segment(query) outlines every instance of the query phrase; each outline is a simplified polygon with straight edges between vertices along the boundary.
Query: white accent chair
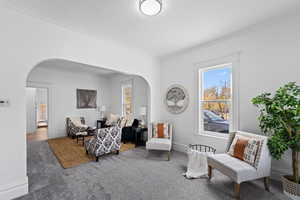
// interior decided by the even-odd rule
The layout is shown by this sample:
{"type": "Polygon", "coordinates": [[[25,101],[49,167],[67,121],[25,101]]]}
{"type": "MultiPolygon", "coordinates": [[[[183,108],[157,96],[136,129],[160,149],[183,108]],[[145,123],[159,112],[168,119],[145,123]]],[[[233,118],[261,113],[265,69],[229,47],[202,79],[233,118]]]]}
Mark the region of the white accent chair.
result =
{"type": "Polygon", "coordinates": [[[163,124],[167,124],[168,128],[168,136],[164,138],[158,138],[154,137],[154,129],[153,124],[155,123],[152,123],[149,131],[148,132],[148,140],[146,143],[146,148],[148,151],[151,150],[167,151],[168,153],[168,162],[170,159],[170,154],[172,147],[172,139],[173,129],[171,124],[170,123],[162,122],[163,124]]]}
{"type": "Polygon", "coordinates": [[[243,182],[259,179],[262,178],[264,179],[265,190],[269,191],[269,180],[271,169],[271,156],[269,150],[267,146],[267,142],[268,138],[264,136],[245,132],[239,131],[235,133],[230,133],[227,145],[226,152],[228,152],[232,142],[236,134],[248,137],[262,139],[263,143],[261,149],[261,153],[259,157],[257,168],[253,167],[253,166],[226,153],[209,155],[207,159],[208,165],[208,170],[209,180],[212,176],[212,169],[216,169],[233,180],[235,183],[234,189],[235,193],[235,196],[238,200],[240,197],[240,184],[243,182]]]}

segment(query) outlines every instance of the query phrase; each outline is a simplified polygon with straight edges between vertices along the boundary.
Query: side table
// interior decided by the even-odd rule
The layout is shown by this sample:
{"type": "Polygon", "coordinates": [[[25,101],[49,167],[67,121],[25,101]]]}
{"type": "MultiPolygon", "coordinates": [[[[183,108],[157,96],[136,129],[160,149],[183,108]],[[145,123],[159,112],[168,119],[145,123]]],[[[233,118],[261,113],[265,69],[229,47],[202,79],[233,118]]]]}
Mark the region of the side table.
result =
{"type": "Polygon", "coordinates": [[[145,136],[145,132],[148,132],[148,128],[146,127],[137,127],[134,132],[135,134],[135,145],[137,146],[142,145],[140,146],[145,146],[146,142],[145,136]]]}

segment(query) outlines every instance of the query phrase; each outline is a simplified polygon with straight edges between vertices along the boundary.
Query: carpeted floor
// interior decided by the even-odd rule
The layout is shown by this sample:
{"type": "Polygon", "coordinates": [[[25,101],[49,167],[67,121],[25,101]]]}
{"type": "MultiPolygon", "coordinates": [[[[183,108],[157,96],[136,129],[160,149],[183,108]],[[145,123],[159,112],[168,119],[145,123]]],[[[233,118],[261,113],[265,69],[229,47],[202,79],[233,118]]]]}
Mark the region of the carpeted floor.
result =
{"type": "MultiPolygon", "coordinates": [[[[214,177],[210,183],[206,178],[201,179],[187,180],[181,174],[185,171],[185,167],[187,160],[185,154],[176,152],[172,154],[171,161],[166,161],[166,155],[158,152],[152,152],[148,155],[146,150],[142,147],[120,153],[119,155],[109,155],[100,159],[98,163],[94,162],[90,162],[79,166],[67,169],[63,169],[58,162],[49,147],[47,141],[36,141],[28,143],[28,158],[29,194],[17,200],[169,200],[224,200],[233,199],[233,183],[226,177],[215,171],[214,172],[214,177]]],[[[271,193],[264,190],[262,181],[254,181],[256,182],[243,183],[241,187],[241,199],[248,200],[276,200],[287,199],[280,191],[280,181],[272,181],[271,193]]]]}

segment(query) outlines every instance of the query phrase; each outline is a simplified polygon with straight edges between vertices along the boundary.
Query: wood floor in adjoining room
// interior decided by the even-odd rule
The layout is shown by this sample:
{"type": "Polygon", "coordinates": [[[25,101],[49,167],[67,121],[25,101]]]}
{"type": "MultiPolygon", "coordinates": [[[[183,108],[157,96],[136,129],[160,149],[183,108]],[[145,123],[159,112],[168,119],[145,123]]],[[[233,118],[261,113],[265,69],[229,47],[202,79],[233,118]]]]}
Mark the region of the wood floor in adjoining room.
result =
{"type": "Polygon", "coordinates": [[[38,128],[35,133],[31,133],[27,134],[27,141],[40,141],[47,140],[48,138],[48,128],[46,127],[41,127],[43,128],[38,128]]]}

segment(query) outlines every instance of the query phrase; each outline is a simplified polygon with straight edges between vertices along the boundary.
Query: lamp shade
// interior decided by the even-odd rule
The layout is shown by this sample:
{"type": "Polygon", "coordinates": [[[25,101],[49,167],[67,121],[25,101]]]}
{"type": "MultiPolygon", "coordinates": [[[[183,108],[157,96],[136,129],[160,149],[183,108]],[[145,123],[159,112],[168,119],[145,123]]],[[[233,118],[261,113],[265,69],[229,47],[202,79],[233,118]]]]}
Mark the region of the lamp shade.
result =
{"type": "Polygon", "coordinates": [[[144,116],[147,115],[147,107],[143,106],[141,107],[140,108],[140,115],[144,116]]]}

